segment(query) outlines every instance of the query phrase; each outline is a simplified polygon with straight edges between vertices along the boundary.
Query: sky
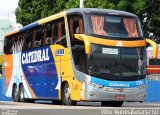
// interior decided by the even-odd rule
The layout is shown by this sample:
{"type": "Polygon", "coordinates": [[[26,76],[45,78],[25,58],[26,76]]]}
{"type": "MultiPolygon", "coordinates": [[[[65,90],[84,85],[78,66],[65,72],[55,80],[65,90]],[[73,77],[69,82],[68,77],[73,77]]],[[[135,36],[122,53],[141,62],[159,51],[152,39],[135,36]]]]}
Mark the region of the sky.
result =
{"type": "Polygon", "coordinates": [[[14,13],[15,10],[18,6],[18,1],[20,0],[0,0],[0,19],[7,18],[9,17],[10,13],[14,13]]]}
{"type": "MultiPolygon", "coordinates": [[[[12,26],[15,27],[11,29],[14,29],[12,30],[17,29],[18,25],[17,27],[18,24],[16,22],[15,15],[14,11],[15,13],[15,10],[18,6],[18,1],[20,0],[0,0],[0,19],[7,19],[12,20],[12,26]]],[[[1,39],[0,42],[0,54],[2,51],[3,42],[1,39]]]]}

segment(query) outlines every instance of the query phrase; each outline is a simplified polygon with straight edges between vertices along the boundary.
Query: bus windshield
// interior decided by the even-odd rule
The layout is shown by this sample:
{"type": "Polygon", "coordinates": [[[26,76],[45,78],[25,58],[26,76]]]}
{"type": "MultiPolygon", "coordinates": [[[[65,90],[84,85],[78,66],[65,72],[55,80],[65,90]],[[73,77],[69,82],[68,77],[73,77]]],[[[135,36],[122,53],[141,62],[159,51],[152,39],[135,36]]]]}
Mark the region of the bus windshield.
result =
{"type": "Polygon", "coordinates": [[[146,69],[145,64],[145,52],[144,47],[132,48],[113,47],[109,47],[100,45],[92,44],[92,52],[89,57],[88,62],[88,73],[93,76],[97,77],[101,77],[105,79],[116,80],[135,80],[139,79],[146,74],[145,69],[146,69]]]}
{"type": "Polygon", "coordinates": [[[88,18],[88,23],[89,21],[87,32],[88,30],[88,34],[93,36],[95,35],[102,36],[104,39],[104,36],[110,37],[115,38],[113,37],[126,38],[142,38],[143,36],[139,20],[137,19],[139,18],[130,17],[114,16],[97,15],[94,14],[94,15],[89,14],[87,20],[88,18]]]}

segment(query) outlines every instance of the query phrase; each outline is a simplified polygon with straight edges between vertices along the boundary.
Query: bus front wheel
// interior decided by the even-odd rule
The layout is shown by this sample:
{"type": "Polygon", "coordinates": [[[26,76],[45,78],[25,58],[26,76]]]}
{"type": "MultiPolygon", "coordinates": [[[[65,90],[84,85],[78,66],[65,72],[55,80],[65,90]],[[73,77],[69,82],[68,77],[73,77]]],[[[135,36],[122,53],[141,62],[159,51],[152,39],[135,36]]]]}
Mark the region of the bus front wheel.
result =
{"type": "Polygon", "coordinates": [[[70,89],[68,83],[66,83],[63,88],[62,91],[62,101],[64,105],[75,105],[76,103],[76,101],[71,100],[70,93],[70,89]]]}
{"type": "Polygon", "coordinates": [[[101,104],[101,106],[114,107],[121,107],[123,105],[123,101],[103,101],[101,104]]]}

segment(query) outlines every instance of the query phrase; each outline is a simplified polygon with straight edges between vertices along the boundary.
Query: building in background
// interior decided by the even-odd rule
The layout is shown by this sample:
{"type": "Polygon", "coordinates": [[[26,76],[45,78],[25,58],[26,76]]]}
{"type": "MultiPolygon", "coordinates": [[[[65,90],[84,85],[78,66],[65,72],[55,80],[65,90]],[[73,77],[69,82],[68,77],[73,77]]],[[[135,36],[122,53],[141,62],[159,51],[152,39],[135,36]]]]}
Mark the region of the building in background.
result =
{"type": "Polygon", "coordinates": [[[11,24],[10,20],[6,19],[0,19],[0,66],[2,62],[1,55],[3,51],[3,46],[4,36],[7,32],[11,31],[11,24]]]}
{"type": "Polygon", "coordinates": [[[15,12],[11,11],[8,13],[8,18],[6,18],[0,19],[0,66],[2,62],[1,55],[3,51],[3,43],[5,34],[12,31],[16,30],[21,27],[21,25],[16,23],[15,12]]]}
{"type": "Polygon", "coordinates": [[[2,54],[3,44],[4,35],[8,32],[11,31],[11,26],[12,28],[10,20],[6,19],[0,19],[0,54],[2,54]]]}

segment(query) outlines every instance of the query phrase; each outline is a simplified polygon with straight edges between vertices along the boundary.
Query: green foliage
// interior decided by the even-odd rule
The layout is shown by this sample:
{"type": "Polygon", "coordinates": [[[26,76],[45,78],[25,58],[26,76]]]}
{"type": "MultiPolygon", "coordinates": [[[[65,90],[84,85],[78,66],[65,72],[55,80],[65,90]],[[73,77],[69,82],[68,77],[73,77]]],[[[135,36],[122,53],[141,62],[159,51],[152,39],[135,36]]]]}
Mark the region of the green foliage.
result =
{"type": "Polygon", "coordinates": [[[146,0],[147,2],[146,1],[147,6],[146,11],[147,21],[146,21],[148,25],[146,28],[148,31],[153,32],[155,36],[160,36],[160,1],[158,0],[146,0]]]}
{"type": "MultiPolygon", "coordinates": [[[[133,13],[139,16],[144,28],[145,32],[149,31],[150,32],[154,32],[155,35],[159,35],[160,36],[160,11],[160,1],[158,0],[85,0],[85,4],[84,2],[85,7],[90,8],[97,8],[114,9],[121,10],[133,13]],[[144,22],[144,19],[146,19],[146,22],[144,22]]],[[[81,0],[19,0],[19,6],[16,10],[17,23],[18,22],[22,24],[22,25],[26,25],[30,23],[40,19],[54,14],[70,8],[75,8],[79,7],[79,1],[81,0]]]]}
{"type": "Polygon", "coordinates": [[[73,8],[78,8],[79,6],[79,0],[68,0],[70,1],[66,2],[65,7],[66,9],[73,8]]]}
{"type": "Polygon", "coordinates": [[[18,3],[19,7],[16,9],[16,13],[17,21],[18,22],[25,26],[26,25],[32,22],[36,21],[40,19],[54,14],[60,12],[64,10],[65,5],[65,1],[63,0],[19,0],[19,5],[18,3]]]}

